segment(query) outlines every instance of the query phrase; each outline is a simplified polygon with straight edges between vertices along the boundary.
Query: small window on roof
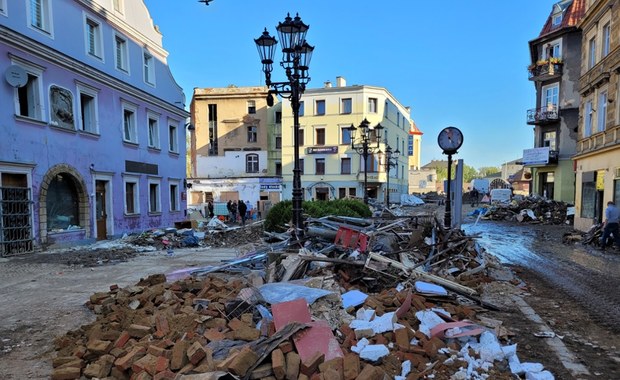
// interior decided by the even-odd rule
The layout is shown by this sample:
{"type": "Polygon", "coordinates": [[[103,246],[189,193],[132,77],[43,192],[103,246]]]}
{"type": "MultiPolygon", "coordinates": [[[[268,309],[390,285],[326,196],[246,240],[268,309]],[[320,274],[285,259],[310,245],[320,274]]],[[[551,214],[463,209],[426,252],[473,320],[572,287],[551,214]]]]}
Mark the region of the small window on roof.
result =
{"type": "Polygon", "coordinates": [[[552,17],[552,24],[553,26],[557,26],[561,24],[563,17],[563,12],[561,12],[554,14],[552,17]]]}

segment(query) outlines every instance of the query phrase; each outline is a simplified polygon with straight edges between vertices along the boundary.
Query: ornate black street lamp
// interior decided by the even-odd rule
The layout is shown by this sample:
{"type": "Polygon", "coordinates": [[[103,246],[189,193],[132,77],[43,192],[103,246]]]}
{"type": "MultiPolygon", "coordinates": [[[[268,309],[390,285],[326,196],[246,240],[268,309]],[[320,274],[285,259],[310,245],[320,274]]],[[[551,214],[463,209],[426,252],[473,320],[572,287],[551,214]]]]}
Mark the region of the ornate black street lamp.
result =
{"type": "Polygon", "coordinates": [[[390,168],[398,166],[398,159],[400,155],[398,148],[394,152],[389,145],[386,147],[385,160],[386,177],[387,179],[386,185],[385,208],[389,207],[389,188],[390,168]]]}
{"type": "Polygon", "coordinates": [[[266,84],[270,88],[268,92],[267,103],[271,107],[274,103],[273,95],[280,95],[288,99],[291,103],[294,121],[293,131],[294,155],[292,201],[293,221],[297,234],[303,235],[303,228],[302,205],[303,195],[301,185],[301,173],[299,155],[299,119],[300,99],[310,78],[308,74],[309,66],[314,47],[309,45],[305,39],[309,26],[303,23],[298,14],[293,20],[288,13],[284,22],[280,22],[276,28],[282,45],[282,59],[279,65],[285,69],[287,80],[283,82],[271,82],[271,75],[274,56],[278,41],[274,37],[270,36],[266,28],[260,37],[255,39],[262,65],[262,69],[265,74],[266,84]]]}
{"type": "Polygon", "coordinates": [[[357,128],[352,124],[348,129],[350,132],[352,149],[356,150],[364,159],[364,203],[368,205],[368,187],[367,182],[368,160],[369,155],[376,152],[380,152],[379,148],[381,139],[381,134],[384,127],[378,124],[373,128],[370,128],[370,122],[366,119],[364,119],[357,128]],[[359,139],[356,143],[355,138],[356,132],[359,128],[360,134],[359,139]],[[372,140],[376,140],[376,147],[369,146],[372,140]]]}

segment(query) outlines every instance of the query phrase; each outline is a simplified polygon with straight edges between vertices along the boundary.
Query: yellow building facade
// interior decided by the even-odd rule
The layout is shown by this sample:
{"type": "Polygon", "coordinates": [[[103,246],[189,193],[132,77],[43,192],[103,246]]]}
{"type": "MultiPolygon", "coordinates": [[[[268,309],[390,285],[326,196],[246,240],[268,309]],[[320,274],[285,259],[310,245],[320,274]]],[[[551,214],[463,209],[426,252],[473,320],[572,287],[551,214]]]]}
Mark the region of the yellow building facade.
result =
{"type": "MultiPolygon", "coordinates": [[[[302,173],[301,178],[304,200],[324,200],[351,197],[363,199],[366,189],[368,197],[384,203],[387,195],[392,202],[400,201],[400,195],[407,192],[409,159],[408,155],[409,133],[411,129],[410,108],[403,106],[386,88],[362,85],[347,86],[344,78],[338,76],[335,86],[327,81],[323,88],[307,89],[301,98],[299,151],[302,173]],[[352,125],[358,127],[363,120],[368,120],[371,128],[380,123],[385,128],[378,147],[373,154],[369,155],[366,167],[367,187],[364,189],[364,157],[351,147],[351,135],[347,129],[352,125]],[[388,182],[385,152],[388,144],[394,152],[397,148],[401,157],[392,160],[396,164],[389,169],[389,192],[386,187],[388,182]]],[[[282,178],[282,191],[283,199],[291,199],[294,161],[293,130],[293,115],[289,100],[284,99],[282,103],[281,154],[282,178]]],[[[377,147],[373,140],[370,146],[377,147]]]]}
{"type": "Polygon", "coordinates": [[[579,137],[576,154],[573,159],[576,172],[575,228],[584,231],[588,230],[593,224],[600,223],[603,219],[605,205],[609,201],[620,202],[620,42],[620,1],[616,0],[587,1],[586,14],[580,25],[582,32],[582,43],[581,76],[579,83],[581,98],[579,137]]]}

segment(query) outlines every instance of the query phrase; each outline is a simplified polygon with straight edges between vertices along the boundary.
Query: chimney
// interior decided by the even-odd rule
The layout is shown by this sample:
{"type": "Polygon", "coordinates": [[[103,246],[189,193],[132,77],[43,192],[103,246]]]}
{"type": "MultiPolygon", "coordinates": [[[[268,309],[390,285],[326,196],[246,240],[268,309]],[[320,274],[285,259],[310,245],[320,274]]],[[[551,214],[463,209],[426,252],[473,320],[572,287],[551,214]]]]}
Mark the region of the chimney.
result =
{"type": "Polygon", "coordinates": [[[332,87],[332,83],[330,81],[326,81],[325,83],[324,81],[324,87],[326,88],[330,88],[332,87]]]}
{"type": "Polygon", "coordinates": [[[338,76],[336,79],[337,87],[346,87],[346,81],[344,77],[338,76]]]}

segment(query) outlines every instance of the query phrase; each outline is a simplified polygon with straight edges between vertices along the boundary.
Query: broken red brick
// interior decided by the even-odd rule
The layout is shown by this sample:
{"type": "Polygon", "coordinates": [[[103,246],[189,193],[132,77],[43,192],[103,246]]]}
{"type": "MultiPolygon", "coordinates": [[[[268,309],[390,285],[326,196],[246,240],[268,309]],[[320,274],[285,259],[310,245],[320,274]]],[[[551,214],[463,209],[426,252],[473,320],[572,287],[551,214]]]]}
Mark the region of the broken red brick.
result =
{"type": "Polygon", "coordinates": [[[313,374],[318,371],[319,365],[323,362],[325,358],[325,354],[317,351],[310,358],[306,360],[301,362],[300,371],[302,373],[309,377],[313,374]]]}
{"type": "Polygon", "coordinates": [[[276,379],[281,380],[285,378],[286,374],[286,365],[284,355],[280,349],[274,349],[271,354],[271,360],[272,364],[273,374],[276,378],[276,379]]]}

